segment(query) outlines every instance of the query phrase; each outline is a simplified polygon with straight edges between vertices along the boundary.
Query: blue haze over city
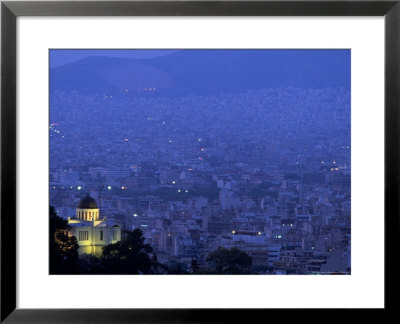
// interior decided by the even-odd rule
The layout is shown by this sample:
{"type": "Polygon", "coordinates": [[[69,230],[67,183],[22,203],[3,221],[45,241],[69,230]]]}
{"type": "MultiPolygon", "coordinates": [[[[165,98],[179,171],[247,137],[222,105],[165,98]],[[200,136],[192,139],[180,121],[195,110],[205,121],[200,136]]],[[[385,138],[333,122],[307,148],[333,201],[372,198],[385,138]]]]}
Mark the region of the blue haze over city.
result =
{"type": "Polygon", "coordinates": [[[65,237],[56,239],[54,244],[76,244],[77,256],[55,254],[58,261],[52,273],[125,274],[261,274],[270,275],[311,274],[351,274],[351,95],[351,50],[322,50],[202,49],[126,50],[50,50],[49,125],[50,153],[50,204],[58,216],[64,220],[65,237]],[[134,250],[139,241],[143,246],[134,250]]]}

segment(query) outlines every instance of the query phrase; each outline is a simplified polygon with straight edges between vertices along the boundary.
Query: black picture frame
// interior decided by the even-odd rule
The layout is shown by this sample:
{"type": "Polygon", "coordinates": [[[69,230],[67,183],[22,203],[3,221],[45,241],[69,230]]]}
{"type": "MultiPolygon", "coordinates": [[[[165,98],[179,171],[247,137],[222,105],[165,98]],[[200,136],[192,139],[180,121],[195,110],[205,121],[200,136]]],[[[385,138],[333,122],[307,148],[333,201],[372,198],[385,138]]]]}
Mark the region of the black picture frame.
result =
{"type": "MultiPolygon", "coordinates": [[[[177,323],[214,322],[234,322],[244,315],[249,322],[267,321],[270,316],[279,311],[268,309],[237,309],[233,310],[225,309],[44,309],[16,309],[16,236],[16,176],[16,129],[16,19],[20,16],[384,16],[385,22],[385,216],[385,312],[396,309],[396,289],[399,285],[398,273],[394,264],[398,254],[397,243],[400,225],[399,218],[400,205],[399,201],[400,125],[400,0],[362,1],[320,1],[286,1],[263,0],[259,1],[53,1],[1,1],[1,242],[1,322],[10,323],[85,323],[93,322],[110,323],[172,322],[177,323]]],[[[296,318],[304,310],[295,310],[296,318]]],[[[326,309],[331,315],[335,317],[332,310],[326,309]]],[[[382,314],[379,310],[379,320],[382,314]]]]}

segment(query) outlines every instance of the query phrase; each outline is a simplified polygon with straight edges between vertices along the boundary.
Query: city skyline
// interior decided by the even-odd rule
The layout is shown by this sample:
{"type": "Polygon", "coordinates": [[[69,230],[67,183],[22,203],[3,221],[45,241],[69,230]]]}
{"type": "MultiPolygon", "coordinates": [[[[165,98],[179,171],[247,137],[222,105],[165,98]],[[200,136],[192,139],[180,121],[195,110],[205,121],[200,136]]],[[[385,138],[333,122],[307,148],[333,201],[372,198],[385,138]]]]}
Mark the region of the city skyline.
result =
{"type": "Polygon", "coordinates": [[[50,189],[51,221],[55,222],[52,245],[66,244],[76,250],[76,255],[67,255],[72,261],[66,265],[60,257],[49,273],[119,274],[351,274],[351,203],[350,50],[202,50],[158,51],[131,50],[129,54],[112,50],[109,56],[96,52],[81,58],[82,53],[72,54],[74,50],[51,50],[51,57],[58,62],[56,67],[50,65],[50,189]],[[134,255],[131,251],[138,243],[141,247],[134,255]]]}

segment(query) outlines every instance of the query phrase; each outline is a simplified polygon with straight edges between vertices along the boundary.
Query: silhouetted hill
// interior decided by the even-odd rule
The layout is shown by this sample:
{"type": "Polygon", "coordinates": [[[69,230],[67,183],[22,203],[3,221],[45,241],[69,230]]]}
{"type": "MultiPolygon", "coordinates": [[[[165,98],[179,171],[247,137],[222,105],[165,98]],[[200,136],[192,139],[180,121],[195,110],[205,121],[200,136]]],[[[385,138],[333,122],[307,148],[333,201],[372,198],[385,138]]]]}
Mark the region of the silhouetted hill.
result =
{"type": "Polygon", "coordinates": [[[104,57],[91,57],[50,70],[51,90],[74,91],[84,94],[116,94],[120,93],[139,94],[167,95],[209,94],[244,91],[263,88],[271,88],[292,86],[304,88],[343,87],[350,89],[350,50],[184,50],[168,55],[146,60],[138,60],[104,57]]]}

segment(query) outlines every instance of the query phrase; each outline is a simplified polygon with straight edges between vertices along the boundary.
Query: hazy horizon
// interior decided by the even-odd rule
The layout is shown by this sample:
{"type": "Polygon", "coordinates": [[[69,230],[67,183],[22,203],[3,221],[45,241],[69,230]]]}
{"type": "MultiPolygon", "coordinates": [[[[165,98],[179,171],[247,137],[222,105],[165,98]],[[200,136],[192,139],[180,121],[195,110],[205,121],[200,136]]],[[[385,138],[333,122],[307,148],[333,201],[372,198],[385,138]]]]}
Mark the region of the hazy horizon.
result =
{"type": "Polygon", "coordinates": [[[69,63],[73,63],[85,58],[99,56],[103,56],[119,58],[138,59],[150,59],[156,57],[167,55],[175,52],[179,50],[149,49],[50,49],[49,60],[50,58],[50,68],[60,67],[61,66],[69,63]]]}

